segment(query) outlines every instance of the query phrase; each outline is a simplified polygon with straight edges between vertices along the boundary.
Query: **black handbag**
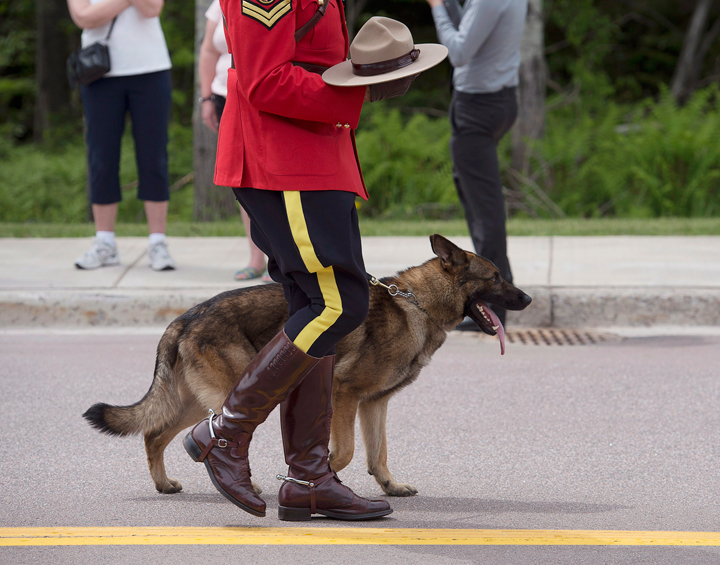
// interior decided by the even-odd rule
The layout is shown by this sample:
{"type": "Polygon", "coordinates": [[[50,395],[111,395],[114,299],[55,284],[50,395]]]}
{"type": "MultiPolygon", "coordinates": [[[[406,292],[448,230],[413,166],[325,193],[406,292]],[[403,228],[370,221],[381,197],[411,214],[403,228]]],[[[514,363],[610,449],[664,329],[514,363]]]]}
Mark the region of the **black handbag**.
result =
{"type": "MultiPolygon", "coordinates": [[[[92,83],[106,74],[111,68],[109,50],[107,46],[104,42],[96,42],[86,47],[78,49],[68,57],[66,65],[68,78],[71,88],[75,88],[76,85],[86,85],[92,83]]],[[[108,41],[112,32],[116,18],[114,18],[104,41],[108,41]]]]}

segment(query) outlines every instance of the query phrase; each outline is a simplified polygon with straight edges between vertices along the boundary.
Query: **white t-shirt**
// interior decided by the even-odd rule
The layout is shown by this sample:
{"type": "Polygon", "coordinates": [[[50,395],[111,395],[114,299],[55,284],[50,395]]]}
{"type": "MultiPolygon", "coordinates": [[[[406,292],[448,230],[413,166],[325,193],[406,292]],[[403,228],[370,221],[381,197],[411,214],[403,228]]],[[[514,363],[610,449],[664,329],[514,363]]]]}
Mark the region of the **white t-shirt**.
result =
{"type": "MultiPolygon", "coordinates": [[[[159,17],[145,18],[134,6],[130,6],[117,16],[110,38],[107,42],[109,48],[111,69],[105,76],[110,77],[137,75],[171,69],[171,62],[159,17]]],[[[104,42],[112,21],[107,24],[96,28],[82,30],[81,40],[83,48],[95,42],[104,42]]],[[[89,0],[94,4],[103,0],[89,0]]]]}
{"type": "Polygon", "coordinates": [[[231,55],[229,54],[225,35],[221,8],[218,0],[214,0],[204,15],[208,20],[216,24],[215,30],[212,38],[212,42],[215,49],[221,54],[216,65],[216,70],[214,79],[211,85],[211,92],[214,94],[227,97],[227,84],[228,70],[231,64],[231,55]]]}

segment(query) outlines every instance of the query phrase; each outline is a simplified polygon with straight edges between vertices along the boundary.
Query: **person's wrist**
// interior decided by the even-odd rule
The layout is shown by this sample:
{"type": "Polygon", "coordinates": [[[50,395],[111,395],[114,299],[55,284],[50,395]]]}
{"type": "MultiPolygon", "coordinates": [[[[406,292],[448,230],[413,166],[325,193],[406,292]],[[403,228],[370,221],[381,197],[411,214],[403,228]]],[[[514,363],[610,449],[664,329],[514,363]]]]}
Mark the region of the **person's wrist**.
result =
{"type": "Polygon", "coordinates": [[[211,95],[207,97],[203,97],[201,96],[198,100],[198,101],[201,105],[206,102],[213,101],[215,100],[215,96],[216,95],[212,94],[211,95]]]}

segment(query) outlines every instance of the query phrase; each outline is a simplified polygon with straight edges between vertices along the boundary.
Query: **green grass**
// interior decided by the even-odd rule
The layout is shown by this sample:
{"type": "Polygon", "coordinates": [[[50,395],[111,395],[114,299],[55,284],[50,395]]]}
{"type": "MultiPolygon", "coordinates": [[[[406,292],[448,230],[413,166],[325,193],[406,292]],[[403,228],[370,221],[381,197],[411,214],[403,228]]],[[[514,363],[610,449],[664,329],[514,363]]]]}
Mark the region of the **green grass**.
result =
{"type": "MultiPolygon", "coordinates": [[[[508,223],[508,234],[515,236],[552,236],[661,235],[665,236],[680,235],[720,235],[720,218],[660,218],[656,219],[567,219],[559,220],[511,219],[508,223]]],[[[434,233],[450,236],[469,235],[464,220],[384,220],[363,218],[359,221],[363,236],[427,236],[434,233]]],[[[93,224],[25,223],[0,223],[0,237],[91,237],[94,233],[93,224]]],[[[169,222],[167,232],[171,236],[223,236],[230,237],[245,234],[239,216],[237,221],[209,222],[169,222]]],[[[119,223],[116,228],[117,236],[147,236],[147,226],[143,223],[119,223]]]]}

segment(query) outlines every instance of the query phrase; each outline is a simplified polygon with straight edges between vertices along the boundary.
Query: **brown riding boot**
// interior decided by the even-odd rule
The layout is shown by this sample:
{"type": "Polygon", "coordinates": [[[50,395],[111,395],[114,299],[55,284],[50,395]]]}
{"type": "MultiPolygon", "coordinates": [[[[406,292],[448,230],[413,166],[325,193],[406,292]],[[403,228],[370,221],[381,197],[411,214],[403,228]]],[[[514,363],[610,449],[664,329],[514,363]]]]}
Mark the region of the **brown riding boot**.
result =
{"type": "Polygon", "coordinates": [[[211,480],[220,493],[237,506],[255,516],[265,516],[266,504],[255,492],[252,486],[248,458],[248,449],[254,430],[320,360],[308,355],[294,345],[282,330],[258,353],[245,370],[223,404],[222,414],[213,416],[198,423],[184,439],[183,444],[190,457],[197,462],[204,462],[211,480]]]}
{"type": "Polygon", "coordinates": [[[320,514],[333,518],[345,520],[362,520],[376,518],[390,514],[392,510],[386,501],[365,499],[354,494],[352,490],[344,485],[330,468],[328,446],[332,413],[332,393],[334,356],[326,356],[310,371],[300,385],[295,388],[281,405],[281,424],[285,457],[289,468],[287,477],[278,474],[278,479],[285,481],[281,487],[278,495],[279,519],[289,521],[309,521],[312,514],[320,514]]]}

